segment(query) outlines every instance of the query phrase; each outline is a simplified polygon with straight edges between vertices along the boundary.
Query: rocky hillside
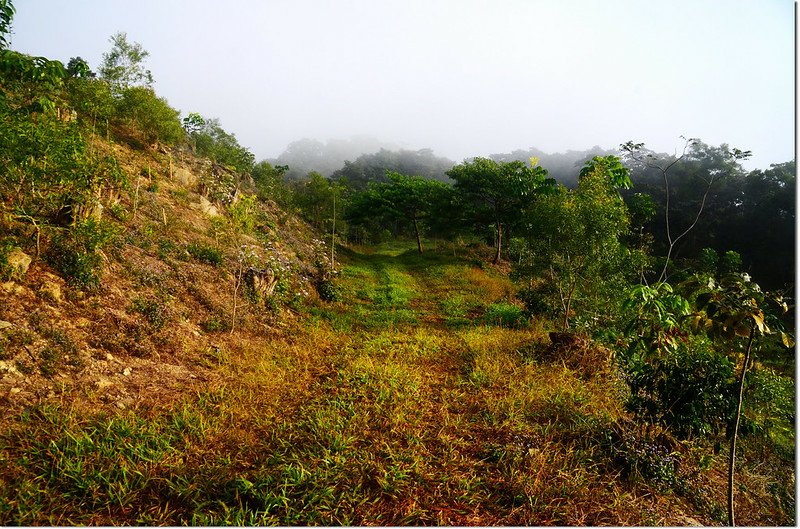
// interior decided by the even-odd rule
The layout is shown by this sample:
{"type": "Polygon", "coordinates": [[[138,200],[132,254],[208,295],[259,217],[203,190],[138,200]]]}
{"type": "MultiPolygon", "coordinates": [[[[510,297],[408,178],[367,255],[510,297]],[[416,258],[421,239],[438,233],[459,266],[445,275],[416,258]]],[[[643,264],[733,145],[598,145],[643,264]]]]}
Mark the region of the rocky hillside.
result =
{"type": "Polygon", "coordinates": [[[268,201],[254,200],[252,182],[185,150],[139,150],[98,141],[96,147],[114,155],[129,178],[127,189],[109,193],[92,214],[112,232],[111,241],[102,248],[102,274],[98,288],[87,291],[57,272],[46,257],[53,235],[41,237],[38,252],[34,229],[19,221],[8,227],[11,233],[32,235],[28,244],[8,252],[5,280],[0,287],[0,405],[10,411],[41,404],[69,402],[94,408],[122,409],[167,404],[179,396],[209,385],[221,376],[214,368],[222,351],[237,351],[248,334],[269,335],[294,318],[293,307],[305,298],[313,298],[326,262],[324,246],[303,222],[268,201]]]}

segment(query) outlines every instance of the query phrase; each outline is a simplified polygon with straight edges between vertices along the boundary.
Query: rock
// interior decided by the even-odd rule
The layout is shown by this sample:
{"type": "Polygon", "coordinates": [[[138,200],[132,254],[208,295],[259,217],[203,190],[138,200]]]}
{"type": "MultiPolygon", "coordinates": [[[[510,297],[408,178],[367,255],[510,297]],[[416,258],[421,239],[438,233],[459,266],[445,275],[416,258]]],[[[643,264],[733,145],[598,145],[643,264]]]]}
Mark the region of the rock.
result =
{"type": "Polygon", "coordinates": [[[6,321],[0,320],[0,330],[1,330],[12,327],[13,326],[10,322],[6,321]]]}
{"type": "Polygon", "coordinates": [[[17,370],[15,365],[10,361],[0,361],[0,373],[5,372],[11,375],[18,375],[19,371],[17,370]]]}
{"type": "Polygon", "coordinates": [[[200,202],[191,204],[191,207],[196,210],[198,210],[212,217],[221,215],[218,210],[206,197],[200,196],[200,202]]]}
{"type": "Polygon", "coordinates": [[[174,180],[187,187],[194,187],[199,181],[199,177],[190,171],[186,169],[182,168],[176,168],[173,173],[174,180]]]}
{"type": "Polygon", "coordinates": [[[108,362],[113,361],[114,359],[113,355],[111,353],[107,353],[105,357],[108,362]]]}
{"type": "Polygon", "coordinates": [[[113,385],[113,382],[105,378],[101,377],[95,382],[95,386],[96,386],[98,390],[101,390],[109,387],[113,385]]]}
{"type": "Polygon", "coordinates": [[[131,368],[130,367],[123,369],[122,375],[128,377],[126,376],[130,376],[131,372],[131,368]]]}
{"type": "Polygon", "coordinates": [[[2,288],[6,293],[18,295],[24,293],[24,287],[21,286],[12,281],[9,281],[2,284],[2,288]]]}
{"type": "Polygon", "coordinates": [[[12,387],[10,390],[10,394],[17,394],[21,392],[22,391],[21,388],[16,387],[12,387]]]}
{"type": "Polygon", "coordinates": [[[15,248],[7,256],[7,265],[11,272],[11,275],[21,279],[27,272],[32,260],[32,258],[20,250],[15,248]]]}
{"type": "Polygon", "coordinates": [[[43,298],[48,299],[56,303],[60,303],[62,300],[62,293],[61,288],[59,284],[51,281],[45,281],[38,291],[43,298]]]}
{"type": "Polygon", "coordinates": [[[117,407],[120,409],[125,409],[125,407],[126,407],[124,403],[120,401],[119,401],[115,403],[116,407],[117,407]]]}
{"type": "Polygon", "coordinates": [[[685,526],[700,527],[704,526],[699,521],[692,517],[687,515],[679,515],[679,525],[685,526]]]}

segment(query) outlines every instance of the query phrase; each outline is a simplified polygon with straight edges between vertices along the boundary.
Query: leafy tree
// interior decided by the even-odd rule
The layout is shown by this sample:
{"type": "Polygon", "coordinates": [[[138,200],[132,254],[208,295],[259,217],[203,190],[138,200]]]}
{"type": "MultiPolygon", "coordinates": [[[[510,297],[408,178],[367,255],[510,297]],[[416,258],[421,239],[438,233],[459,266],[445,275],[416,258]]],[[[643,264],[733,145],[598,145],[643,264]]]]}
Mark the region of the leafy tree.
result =
{"type": "Polygon", "coordinates": [[[350,220],[379,217],[390,222],[405,222],[412,225],[419,253],[423,253],[422,234],[424,221],[437,213],[439,204],[447,200],[450,188],[447,184],[418,176],[408,176],[389,171],[387,175],[389,182],[371,183],[365,191],[354,196],[349,215],[350,220]]]}
{"type": "Polygon", "coordinates": [[[266,161],[262,161],[254,165],[251,174],[258,190],[260,198],[265,199],[271,199],[283,207],[289,207],[292,203],[292,192],[287,185],[284,179],[284,175],[288,169],[288,166],[282,165],[274,166],[266,161]]]}
{"type": "Polygon", "coordinates": [[[333,203],[334,189],[331,181],[317,172],[311,172],[308,176],[307,180],[297,187],[295,194],[295,202],[306,220],[319,229],[323,229],[327,218],[331,220],[333,213],[332,207],[333,203]]]}
{"type": "Polygon", "coordinates": [[[255,161],[254,155],[246,148],[240,145],[234,134],[229,133],[222,128],[217,118],[209,119],[203,118],[197,114],[190,114],[188,123],[185,117],[182,125],[187,129],[198,154],[205,156],[222,165],[229,167],[242,174],[248,174],[252,172],[255,161]]]}
{"type": "Polygon", "coordinates": [[[517,221],[522,208],[537,195],[552,191],[556,182],[547,176],[547,171],[543,168],[518,161],[506,162],[499,162],[486,158],[476,158],[471,161],[462,163],[449,170],[446,174],[455,181],[454,189],[469,209],[464,212],[475,224],[493,223],[495,234],[495,255],[492,263],[498,263],[502,250],[503,230],[511,223],[517,221]]]}
{"type": "Polygon", "coordinates": [[[192,112],[187,116],[183,118],[182,123],[185,130],[187,134],[191,135],[201,131],[205,127],[206,123],[205,119],[201,115],[197,113],[192,112]]]}
{"type": "MultiPolygon", "coordinates": [[[[558,192],[545,197],[530,205],[525,215],[525,237],[528,253],[526,258],[514,266],[514,275],[518,278],[527,278],[532,285],[534,278],[543,278],[542,287],[554,294],[562,315],[562,328],[567,330],[576,299],[580,300],[586,310],[600,311],[602,307],[610,307],[615,288],[623,284],[627,269],[628,252],[620,240],[628,231],[629,221],[625,205],[612,182],[618,180],[608,173],[604,164],[596,164],[589,173],[585,171],[576,190],[559,187],[558,192]]],[[[525,304],[535,305],[530,298],[525,304]]]]}
{"type": "Polygon", "coordinates": [[[7,48],[8,44],[7,36],[10,32],[12,20],[15,13],[15,8],[10,0],[0,0],[0,50],[7,48]]]}
{"type": "Polygon", "coordinates": [[[629,169],[623,165],[621,160],[617,156],[611,155],[606,156],[595,156],[590,160],[586,161],[579,174],[579,181],[594,172],[599,170],[611,186],[616,189],[629,189],[632,185],[629,169]]]}
{"type": "Polygon", "coordinates": [[[80,120],[90,125],[93,132],[97,125],[103,123],[107,126],[109,121],[113,120],[115,116],[115,109],[118,103],[114,96],[108,83],[102,80],[90,77],[71,77],[66,80],[66,94],[70,107],[76,111],[80,120]]]}
{"type": "Polygon", "coordinates": [[[80,57],[72,57],[69,61],[66,67],[67,74],[71,77],[76,77],[95,78],[96,74],[90,70],[87,62],[80,57]]]}
{"type": "Polygon", "coordinates": [[[794,282],[795,257],[796,209],[796,163],[792,162],[772,165],[768,170],[754,170],[742,178],[740,192],[735,202],[719,214],[720,224],[716,226],[713,235],[726,248],[735,250],[741,255],[744,266],[764,286],[772,289],[781,288],[794,282]]]}
{"type": "Polygon", "coordinates": [[[99,71],[101,78],[107,81],[116,93],[132,87],[150,87],[154,82],[151,72],[144,67],[144,60],[150,55],[138,42],[129,42],[126,32],[118,32],[111,36],[109,41],[112,45],[111,51],[103,54],[103,59],[99,71]]]}
{"type": "Polygon", "coordinates": [[[548,153],[534,147],[526,150],[520,149],[507,153],[492,154],[488,157],[499,162],[521,161],[526,163],[532,158],[538,159],[540,165],[547,168],[549,175],[559,183],[571,189],[577,187],[578,182],[579,168],[594,157],[600,157],[620,154],[615,150],[603,149],[597,145],[589,149],[581,151],[569,150],[562,153],[548,153]]]}
{"type": "MultiPolygon", "coordinates": [[[[673,260],[677,245],[695,229],[708,204],[714,202],[712,191],[726,181],[734,178],[741,170],[740,161],[749,157],[752,153],[723,145],[718,148],[709,147],[696,138],[685,139],[684,149],[680,155],[659,155],[645,149],[643,143],[635,143],[631,141],[621,145],[627,160],[640,170],[649,171],[661,180],[661,190],[652,189],[651,195],[658,198],[662,205],[662,223],[658,225],[658,232],[664,234],[665,257],[664,264],[657,281],[661,282],[666,280],[670,263],[673,260]],[[697,189],[701,189],[701,195],[697,198],[697,189]]],[[[648,186],[638,186],[647,190],[648,186]]]]}
{"type": "MultiPolygon", "coordinates": [[[[779,307],[784,314],[789,309],[782,297],[764,292],[744,274],[729,274],[717,282],[711,280],[707,283],[705,291],[698,295],[696,302],[698,311],[693,318],[693,325],[697,328],[705,331],[714,338],[736,342],[745,340],[743,361],[739,377],[729,456],[728,483],[728,524],[735,526],[735,515],[733,490],[737,440],[741,416],[746,374],[751,361],[754,341],[757,336],[763,336],[772,332],[767,324],[768,317],[764,314],[770,304],[779,307]]],[[[784,344],[788,347],[794,346],[790,338],[783,333],[784,344]]]]}
{"type": "Polygon", "coordinates": [[[43,57],[34,57],[6,49],[0,49],[0,76],[3,80],[0,84],[0,106],[11,111],[19,111],[23,113],[43,112],[56,113],[66,75],[66,70],[60,61],[53,61],[43,57]]]}
{"type": "Polygon", "coordinates": [[[384,182],[388,181],[387,173],[392,172],[409,175],[418,175],[430,179],[442,181],[449,181],[445,172],[453,166],[453,162],[448,159],[435,156],[431,149],[422,149],[417,151],[405,150],[394,151],[381,148],[380,152],[369,154],[363,154],[354,161],[345,161],[344,167],[334,172],[330,177],[334,180],[346,179],[350,188],[356,190],[364,190],[370,182],[384,182]]]}

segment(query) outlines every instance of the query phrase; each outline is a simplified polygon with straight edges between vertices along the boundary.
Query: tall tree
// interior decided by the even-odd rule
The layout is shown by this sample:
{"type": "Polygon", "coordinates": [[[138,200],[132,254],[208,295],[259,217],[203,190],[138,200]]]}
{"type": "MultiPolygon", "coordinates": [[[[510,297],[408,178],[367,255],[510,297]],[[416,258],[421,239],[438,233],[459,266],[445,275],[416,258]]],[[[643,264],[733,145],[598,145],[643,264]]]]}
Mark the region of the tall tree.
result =
{"type": "Polygon", "coordinates": [[[495,254],[492,262],[497,263],[500,259],[502,249],[503,233],[509,224],[518,220],[520,212],[524,206],[538,194],[546,193],[555,189],[555,180],[547,177],[547,170],[535,165],[532,160],[530,166],[520,161],[500,162],[490,159],[480,157],[453,167],[446,174],[455,181],[454,189],[463,199],[470,209],[466,214],[476,223],[493,223],[495,234],[495,254]]]}
{"type": "Polygon", "coordinates": [[[666,258],[657,282],[661,282],[667,279],[669,266],[675,254],[677,245],[693,231],[710,203],[714,202],[713,190],[719,187],[722,182],[729,180],[741,170],[740,161],[746,159],[751,155],[750,151],[743,151],[723,144],[719,148],[711,147],[694,138],[685,139],[684,147],[680,155],[659,155],[644,148],[644,144],[630,141],[621,145],[627,160],[640,169],[656,172],[661,181],[662,189],[656,193],[664,199],[661,206],[666,258]]]}
{"type": "Polygon", "coordinates": [[[576,299],[580,299],[585,307],[600,313],[608,300],[608,296],[630,271],[626,265],[628,253],[620,240],[628,231],[629,222],[627,209],[617,190],[618,186],[628,182],[627,171],[615,160],[595,157],[581,173],[578,188],[573,191],[559,185],[558,192],[531,204],[524,217],[526,224],[525,232],[528,258],[515,265],[514,275],[520,278],[544,278],[546,289],[553,291],[562,315],[562,328],[567,331],[576,299]]]}
{"type": "Polygon", "coordinates": [[[110,84],[115,91],[120,91],[135,86],[141,86],[150,87],[154,81],[150,70],[146,69],[143,64],[149,53],[138,42],[129,42],[126,32],[119,32],[109,37],[112,47],[109,52],[103,54],[103,60],[99,70],[100,76],[110,84]]]}

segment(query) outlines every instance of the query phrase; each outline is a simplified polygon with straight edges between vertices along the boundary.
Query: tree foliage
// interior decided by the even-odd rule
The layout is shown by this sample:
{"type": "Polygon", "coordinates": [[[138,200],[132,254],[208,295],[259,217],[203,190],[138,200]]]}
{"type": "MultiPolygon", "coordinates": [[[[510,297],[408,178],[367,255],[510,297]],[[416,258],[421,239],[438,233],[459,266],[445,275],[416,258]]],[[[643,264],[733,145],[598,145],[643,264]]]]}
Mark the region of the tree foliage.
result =
{"type": "Polygon", "coordinates": [[[419,176],[407,176],[390,170],[387,174],[388,182],[371,183],[365,191],[354,196],[348,216],[349,220],[363,222],[368,218],[374,220],[379,219],[385,223],[398,222],[406,224],[413,229],[419,253],[423,253],[422,235],[424,231],[424,223],[441,209],[437,207],[448,200],[451,187],[444,183],[419,176]]]}
{"type": "Polygon", "coordinates": [[[464,220],[476,226],[490,224],[494,226],[495,236],[495,255],[493,262],[499,262],[502,248],[503,231],[518,222],[520,213],[525,205],[539,195],[551,192],[555,187],[555,181],[547,176],[547,171],[541,167],[527,164],[519,161],[501,162],[486,158],[476,158],[471,161],[460,164],[448,171],[447,175],[455,181],[454,188],[465,207],[464,220]]]}
{"type": "Polygon", "coordinates": [[[103,54],[102,63],[98,70],[100,75],[112,88],[117,93],[132,87],[151,87],[154,81],[151,72],[144,67],[144,61],[150,54],[137,42],[129,42],[126,32],[117,32],[108,39],[112,46],[110,51],[103,54]]]}
{"type": "Polygon", "coordinates": [[[180,112],[172,108],[164,98],[158,97],[152,89],[148,87],[132,86],[121,90],[115,102],[115,115],[120,122],[135,126],[148,143],[162,142],[168,144],[175,144],[184,137],[184,132],[179,118],[180,112]]]}
{"type": "Polygon", "coordinates": [[[195,147],[198,154],[205,156],[222,165],[229,167],[242,174],[248,174],[252,172],[255,162],[255,157],[248,149],[240,145],[234,134],[225,131],[221,126],[219,120],[215,118],[209,119],[203,118],[198,114],[191,114],[186,118],[184,118],[183,125],[195,147]]]}
{"type": "Polygon", "coordinates": [[[515,275],[535,291],[525,293],[531,306],[536,305],[531,298],[544,297],[546,304],[557,303],[562,320],[562,328],[567,329],[576,304],[584,315],[594,317],[608,310],[616,302],[614,291],[624,285],[626,275],[630,275],[628,251],[620,240],[628,231],[629,221],[626,207],[603,167],[597,165],[592,171],[584,174],[576,191],[560,187],[557,193],[544,197],[528,206],[525,217],[523,257],[515,263],[515,275]],[[536,285],[535,278],[542,278],[543,282],[536,285]]]}
{"type": "Polygon", "coordinates": [[[9,43],[7,36],[10,32],[11,26],[15,12],[15,8],[10,0],[0,0],[0,50],[7,48],[9,43]]]}
{"type": "Polygon", "coordinates": [[[380,152],[369,154],[363,154],[354,161],[346,161],[343,167],[332,174],[331,178],[335,180],[346,180],[350,188],[356,190],[363,190],[372,182],[380,183],[388,181],[389,172],[410,175],[418,175],[425,178],[443,181],[448,181],[446,173],[454,164],[448,159],[435,156],[431,149],[423,149],[415,151],[407,150],[394,151],[381,148],[380,152]]]}

